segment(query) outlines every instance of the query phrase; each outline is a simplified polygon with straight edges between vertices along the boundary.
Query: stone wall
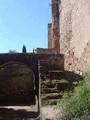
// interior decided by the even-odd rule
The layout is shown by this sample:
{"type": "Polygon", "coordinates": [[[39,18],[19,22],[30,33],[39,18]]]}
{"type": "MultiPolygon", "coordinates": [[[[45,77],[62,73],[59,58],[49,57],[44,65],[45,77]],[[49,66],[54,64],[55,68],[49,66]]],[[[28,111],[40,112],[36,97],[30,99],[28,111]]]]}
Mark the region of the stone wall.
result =
{"type": "Polygon", "coordinates": [[[58,0],[52,0],[51,4],[52,8],[52,23],[49,23],[48,28],[48,48],[52,49],[50,48],[54,49],[57,53],[60,53],[60,49],[59,40],[59,11],[58,6],[59,8],[58,4],[58,0]]]}
{"type": "Polygon", "coordinates": [[[57,54],[57,51],[52,48],[50,49],[45,48],[47,49],[43,48],[37,48],[36,50],[36,54],[57,54]]]}
{"type": "Polygon", "coordinates": [[[90,1],[88,0],[61,0],[60,4],[59,5],[59,11],[60,15],[59,19],[60,25],[60,52],[63,54],[65,54],[65,68],[66,70],[75,71],[79,73],[84,72],[90,72],[90,1]]]}
{"type": "MultiPolygon", "coordinates": [[[[44,105],[50,104],[54,105],[58,104],[57,103],[60,99],[62,95],[61,89],[62,83],[60,85],[60,80],[56,80],[57,76],[59,78],[62,73],[64,70],[64,59],[63,55],[57,54],[44,54],[44,58],[45,56],[44,60],[42,55],[41,61],[40,59],[38,62],[39,64],[39,76],[41,87],[41,104],[44,105]],[[58,87],[59,85],[60,89],[58,87]]],[[[65,87],[65,84],[67,87],[67,83],[63,83],[63,87],[65,87]]]]}

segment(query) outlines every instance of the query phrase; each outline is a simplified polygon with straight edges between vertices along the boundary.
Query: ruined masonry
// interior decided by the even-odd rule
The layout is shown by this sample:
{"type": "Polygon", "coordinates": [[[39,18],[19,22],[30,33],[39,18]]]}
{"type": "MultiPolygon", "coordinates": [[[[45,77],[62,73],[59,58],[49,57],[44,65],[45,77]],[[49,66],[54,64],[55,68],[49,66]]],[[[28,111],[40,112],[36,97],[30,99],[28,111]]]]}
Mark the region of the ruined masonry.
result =
{"type": "Polygon", "coordinates": [[[1,103],[5,102],[5,103],[9,102],[9,104],[12,102],[16,103],[15,99],[17,98],[17,103],[25,102],[30,104],[31,100],[31,104],[35,104],[35,96],[39,97],[40,96],[41,98],[42,103],[47,104],[51,104],[55,105],[62,96],[65,89],[68,89],[72,87],[78,83],[78,81],[82,79],[81,75],[87,72],[90,72],[90,2],[83,0],[52,0],[51,4],[52,12],[52,23],[48,23],[48,47],[47,49],[41,48],[37,48],[36,52],[30,53],[26,53],[26,51],[23,53],[16,53],[0,54],[0,81],[1,79],[0,86],[1,95],[0,99],[1,103]],[[17,76],[16,72],[13,71],[18,68],[18,76],[17,76]],[[9,75],[7,68],[8,69],[13,72],[9,75]],[[11,95],[7,92],[12,90],[11,95]],[[24,69],[26,72],[23,74],[24,69]],[[30,75],[32,76],[30,80],[30,75]],[[40,91],[41,93],[41,97],[40,95],[40,91]],[[28,96],[27,98],[26,100],[26,96],[28,96]],[[6,82],[4,81],[7,80],[6,82]]]}
{"type": "MultiPolygon", "coordinates": [[[[62,8],[62,3],[65,4],[63,0],[63,2],[59,0],[52,0],[51,4],[52,12],[52,23],[49,23],[48,26],[48,49],[37,49],[37,53],[48,54],[55,54],[63,56],[61,59],[58,59],[58,63],[59,65],[63,63],[63,69],[59,67],[58,69],[56,68],[55,70],[55,66],[51,69],[45,70],[46,66],[46,65],[45,61],[40,61],[41,63],[40,69],[41,85],[41,95],[42,103],[47,104],[51,104],[55,105],[62,96],[65,89],[68,89],[75,84],[73,83],[76,82],[81,79],[82,71],[77,68],[76,70],[76,66],[75,61],[76,63],[77,59],[74,55],[74,51],[69,51],[69,47],[68,44],[70,44],[70,40],[72,36],[71,34],[71,20],[66,18],[63,18],[69,23],[64,25],[61,25],[61,21],[63,16],[61,16],[63,11],[65,9],[68,17],[70,18],[69,14],[70,15],[72,14],[68,13],[68,9],[64,8],[63,9],[62,8]],[[65,34],[65,39],[62,39],[62,31],[64,34],[67,30],[67,34],[65,34]],[[69,53],[69,57],[68,54],[65,50],[67,49],[69,53]],[[62,30],[65,26],[66,30],[62,30]],[[71,62],[71,58],[73,59],[71,62]],[[62,28],[60,27],[62,26],[62,28]],[[68,30],[69,28],[70,30],[68,30]],[[68,49],[67,47],[68,45],[68,49]],[[67,46],[64,46],[65,45],[67,46]]],[[[57,61],[56,62],[57,64],[57,61]]]]}

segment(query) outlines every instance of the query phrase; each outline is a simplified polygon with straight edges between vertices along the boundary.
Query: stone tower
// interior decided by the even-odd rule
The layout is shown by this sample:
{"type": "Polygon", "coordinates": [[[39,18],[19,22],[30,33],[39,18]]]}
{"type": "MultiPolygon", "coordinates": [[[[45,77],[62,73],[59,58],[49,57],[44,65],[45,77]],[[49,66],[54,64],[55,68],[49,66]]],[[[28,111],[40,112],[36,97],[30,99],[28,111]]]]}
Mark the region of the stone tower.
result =
{"type": "Polygon", "coordinates": [[[48,31],[49,29],[48,34],[48,44],[49,42],[48,46],[49,48],[53,48],[57,53],[60,53],[60,49],[59,36],[59,32],[60,34],[59,29],[59,10],[58,1],[60,0],[52,0],[51,7],[52,5],[52,24],[48,24],[48,31]]]}

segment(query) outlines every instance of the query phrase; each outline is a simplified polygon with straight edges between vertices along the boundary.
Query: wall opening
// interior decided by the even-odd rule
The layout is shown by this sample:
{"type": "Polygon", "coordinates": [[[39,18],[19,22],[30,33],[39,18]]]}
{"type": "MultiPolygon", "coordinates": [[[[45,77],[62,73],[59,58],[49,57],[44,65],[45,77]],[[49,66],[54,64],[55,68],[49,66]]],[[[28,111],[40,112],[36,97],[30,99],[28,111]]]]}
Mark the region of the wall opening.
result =
{"type": "Polygon", "coordinates": [[[18,62],[10,61],[0,66],[0,103],[5,103],[14,104],[12,103],[18,104],[22,104],[26,103],[35,104],[35,77],[34,73],[32,69],[26,65],[20,62],[18,62]]]}

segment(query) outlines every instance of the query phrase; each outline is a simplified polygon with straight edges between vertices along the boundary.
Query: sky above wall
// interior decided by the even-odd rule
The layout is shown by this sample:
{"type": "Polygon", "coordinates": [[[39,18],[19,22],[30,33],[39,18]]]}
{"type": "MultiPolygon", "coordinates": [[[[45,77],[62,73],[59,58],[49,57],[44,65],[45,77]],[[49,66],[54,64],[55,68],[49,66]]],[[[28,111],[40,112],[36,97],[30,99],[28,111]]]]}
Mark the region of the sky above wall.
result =
{"type": "Polygon", "coordinates": [[[48,43],[48,31],[47,26],[51,21],[51,8],[49,5],[51,2],[51,0],[0,0],[0,53],[6,53],[10,50],[16,50],[16,51],[21,53],[23,44],[26,46],[28,52],[32,52],[33,50],[33,48],[46,48],[48,43]]]}

